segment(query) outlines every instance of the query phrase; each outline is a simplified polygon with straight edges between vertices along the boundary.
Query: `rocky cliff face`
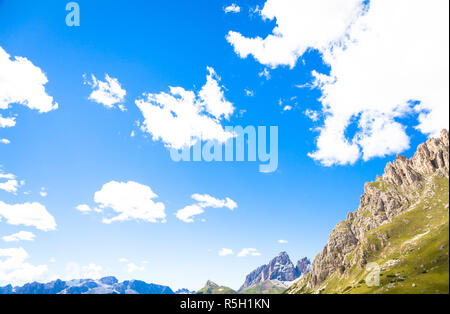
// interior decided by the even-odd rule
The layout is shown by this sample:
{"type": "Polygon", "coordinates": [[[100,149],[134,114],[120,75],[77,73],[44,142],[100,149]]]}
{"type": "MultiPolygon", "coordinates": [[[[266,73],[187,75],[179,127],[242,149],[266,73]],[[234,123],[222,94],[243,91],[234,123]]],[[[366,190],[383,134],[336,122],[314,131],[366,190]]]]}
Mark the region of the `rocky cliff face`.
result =
{"type": "Polygon", "coordinates": [[[306,257],[298,262],[297,267],[290,261],[289,255],[285,252],[283,252],[273,259],[266,265],[261,266],[252,272],[247,276],[245,281],[240,290],[241,291],[257,285],[266,281],[271,280],[282,282],[291,282],[295,280],[301,276],[309,271],[310,262],[306,257]]]}
{"type": "MultiPolygon", "coordinates": [[[[376,245],[371,242],[371,232],[378,228],[391,225],[395,218],[411,210],[417,210],[418,205],[424,203],[424,210],[434,207],[440,210],[445,208],[447,212],[445,219],[445,211],[440,211],[439,215],[443,217],[443,223],[448,228],[448,194],[445,202],[445,192],[438,201],[434,200],[430,197],[448,189],[449,167],[449,131],[443,130],[439,138],[430,139],[418,147],[417,151],[411,159],[401,156],[397,156],[395,161],[387,164],[384,175],[377,177],[376,181],[365,185],[365,190],[360,200],[360,205],[357,211],[353,213],[349,213],[346,220],[338,224],[332,232],[326,245],[321,253],[315,259],[310,274],[289,292],[297,293],[301,290],[313,290],[326,286],[330,276],[346,278],[358,271],[363,271],[369,260],[373,258],[373,252],[381,252],[384,248],[392,246],[390,240],[391,234],[381,232],[377,233],[376,245]],[[439,187],[436,182],[439,178],[443,179],[439,187]]],[[[423,222],[424,226],[431,230],[430,223],[423,222]]],[[[398,226],[398,228],[407,228],[407,219],[404,226],[398,226]]],[[[434,218],[430,214],[423,216],[430,219],[434,218]]],[[[448,265],[448,244],[447,246],[447,261],[448,265]]],[[[422,216],[422,210],[417,214],[422,216]]],[[[417,231],[423,226],[417,226],[417,231]]]]}
{"type": "Polygon", "coordinates": [[[297,266],[296,266],[299,276],[309,273],[311,270],[311,263],[309,259],[305,257],[297,262],[297,266]]]}

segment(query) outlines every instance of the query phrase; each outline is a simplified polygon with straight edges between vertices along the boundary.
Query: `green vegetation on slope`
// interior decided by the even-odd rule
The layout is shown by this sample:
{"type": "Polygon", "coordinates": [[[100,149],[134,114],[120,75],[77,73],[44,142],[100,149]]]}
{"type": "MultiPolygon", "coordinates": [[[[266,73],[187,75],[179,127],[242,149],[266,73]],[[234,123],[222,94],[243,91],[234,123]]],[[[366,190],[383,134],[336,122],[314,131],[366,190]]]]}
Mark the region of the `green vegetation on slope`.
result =
{"type": "Polygon", "coordinates": [[[236,294],[236,291],[228,287],[222,286],[220,286],[211,281],[208,281],[205,286],[205,287],[195,293],[196,294],[236,294]]]}
{"type": "MultiPolygon", "coordinates": [[[[412,205],[408,211],[394,218],[390,222],[370,231],[366,234],[367,240],[359,245],[355,250],[362,250],[368,263],[377,263],[380,267],[380,286],[369,287],[365,281],[370,271],[360,267],[357,260],[353,260],[353,267],[342,274],[335,272],[328,277],[317,290],[312,291],[306,288],[305,283],[308,279],[308,275],[290,290],[296,293],[343,293],[347,294],[378,293],[426,293],[430,294],[439,293],[449,294],[449,182],[448,178],[434,178],[430,179],[418,203],[412,205]]],[[[380,185],[380,189],[386,188],[380,185]]]]}
{"type": "Polygon", "coordinates": [[[285,288],[278,286],[268,279],[267,281],[260,283],[257,285],[241,291],[238,293],[243,294],[282,294],[285,290],[286,292],[286,288],[285,288]]]}

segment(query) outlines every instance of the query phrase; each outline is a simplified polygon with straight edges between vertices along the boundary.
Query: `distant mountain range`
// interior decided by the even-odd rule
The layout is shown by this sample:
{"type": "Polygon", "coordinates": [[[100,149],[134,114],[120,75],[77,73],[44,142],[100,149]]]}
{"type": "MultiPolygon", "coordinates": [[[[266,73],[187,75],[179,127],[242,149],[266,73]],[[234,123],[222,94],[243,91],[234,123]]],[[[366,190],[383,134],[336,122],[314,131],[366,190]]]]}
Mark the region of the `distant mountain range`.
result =
{"type": "Polygon", "coordinates": [[[20,287],[14,287],[10,285],[4,287],[0,287],[0,294],[195,294],[275,294],[282,293],[297,279],[301,276],[309,272],[311,268],[311,262],[306,258],[301,259],[295,267],[286,252],[282,252],[267,264],[259,267],[248,275],[242,287],[237,291],[225,286],[221,286],[209,280],[203,288],[197,292],[186,289],[180,289],[175,292],[168,286],[159,285],[137,280],[119,282],[117,278],[111,276],[102,278],[97,280],[87,279],[83,279],[66,281],[58,280],[47,283],[41,283],[35,282],[26,284],[20,287]]]}
{"type": "Polygon", "coordinates": [[[298,261],[296,267],[290,260],[289,256],[286,252],[282,252],[267,264],[259,267],[246,276],[246,280],[239,290],[235,291],[229,287],[221,286],[211,281],[207,282],[204,288],[198,291],[197,294],[281,294],[288,288],[299,278],[303,275],[308,273],[311,269],[311,262],[306,257],[298,261]]]}
{"type": "Polygon", "coordinates": [[[286,252],[282,252],[267,264],[259,267],[248,275],[244,283],[239,290],[241,292],[254,287],[268,281],[272,281],[275,286],[286,288],[294,281],[303,275],[309,272],[311,268],[311,263],[306,257],[297,262],[297,266],[294,266],[286,252]]]}
{"type": "MultiPolygon", "coordinates": [[[[166,286],[151,284],[141,281],[135,280],[120,282],[114,277],[105,277],[98,280],[87,279],[66,281],[58,280],[44,284],[35,282],[27,284],[21,287],[13,287],[10,285],[4,287],[0,287],[0,294],[174,294],[173,290],[166,286]]],[[[189,290],[186,289],[181,289],[180,294],[189,290]]]]}

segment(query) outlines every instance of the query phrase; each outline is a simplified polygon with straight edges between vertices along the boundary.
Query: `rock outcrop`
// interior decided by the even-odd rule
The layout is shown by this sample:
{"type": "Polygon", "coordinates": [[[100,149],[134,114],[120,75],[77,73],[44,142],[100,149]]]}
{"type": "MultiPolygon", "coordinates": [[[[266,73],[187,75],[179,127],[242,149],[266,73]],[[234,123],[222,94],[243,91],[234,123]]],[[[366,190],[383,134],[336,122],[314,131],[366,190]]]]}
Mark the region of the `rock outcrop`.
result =
{"type": "Polygon", "coordinates": [[[273,281],[286,282],[291,282],[295,280],[310,270],[310,261],[306,257],[298,262],[297,266],[294,266],[286,252],[283,252],[273,259],[267,264],[259,267],[248,275],[247,276],[245,281],[239,291],[247,289],[269,280],[273,281]]]}
{"type": "MultiPolygon", "coordinates": [[[[316,289],[332,274],[344,275],[348,270],[356,266],[363,270],[367,262],[367,252],[363,248],[369,246],[367,235],[369,231],[391,222],[394,218],[407,211],[421,200],[422,195],[428,192],[423,190],[430,184],[432,178],[449,178],[449,134],[447,130],[443,130],[438,138],[432,138],[419,146],[417,151],[411,159],[401,156],[397,156],[395,161],[387,164],[383,176],[378,176],[375,182],[367,183],[360,201],[360,206],[356,212],[349,213],[346,220],[338,224],[332,232],[326,245],[320,254],[315,259],[310,273],[302,284],[302,289],[316,289]]],[[[378,250],[389,244],[389,236],[385,234],[386,239],[381,238],[378,250]]]]}

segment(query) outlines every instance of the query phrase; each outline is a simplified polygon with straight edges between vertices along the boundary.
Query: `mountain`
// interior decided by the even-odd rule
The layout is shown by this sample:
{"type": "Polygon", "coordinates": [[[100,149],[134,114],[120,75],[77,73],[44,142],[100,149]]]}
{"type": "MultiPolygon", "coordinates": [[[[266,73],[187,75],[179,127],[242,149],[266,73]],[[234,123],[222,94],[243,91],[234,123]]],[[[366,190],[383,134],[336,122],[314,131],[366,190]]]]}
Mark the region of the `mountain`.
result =
{"type": "Polygon", "coordinates": [[[89,279],[65,281],[58,280],[44,284],[35,282],[27,284],[21,287],[13,287],[9,285],[5,287],[0,287],[0,294],[175,294],[169,287],[155,284],[148,284],[142,281],[135,280],[119,283],[115,277],[106,277],[98,280],[93,280],[89,279]]]}
{"type": "Polygon", "coordinates": [[[248,288],[239,291],[239,294],[281,294],[285,292],[288,287],[293,283],[291,282],[284,282],[276,280],[267,280],[265,281],[257,284],[248,288]]]}
{"type": "Polygon", "coordinates": [[[346,220],[338,224],[332,232],[326,245],[314,261],[311,272],[287,290],[288,293],[449,293],[449,132],[443,129],[439,138],[432,138],[421,144],[411,159],[398,155],[396,161],[387,164],[383,176],[378,176],[375,182],[367,183],[357,211],[348,215],[346,220]]]}
{"type": "Polygon", "coordinates": [[[195,291],[191,291],[187,289],[183,288],[184,289],[179,289],[174,293],[177,294],[195,294],[195,291]]]}
{"type": "Polygon", "coordinates": [[[224,286],[220,286],[215,283],[211,281],[207,281],[205,287],[195,293],[196,294],[236,294],[236,291],[232,290],[233,289],[224,286]]]}
{"type": "Polygon", "coordinates": [[[289,256],[286,252],[282,252],[267,264],[259,267],[248,275],[247,276],[245,281],[239,291],[242,293],[258,290],[262,293],[265,291],[276,291],[285,290],[289,285],[286,286],[286,283],[291,283],[304,274],[309,272],[311,262],[306,258],[304,258],[298,262],[296,267],[290,260],[289,256]],[[280,289],[275,289],[274,287],[282,288],[280,289]]]}

